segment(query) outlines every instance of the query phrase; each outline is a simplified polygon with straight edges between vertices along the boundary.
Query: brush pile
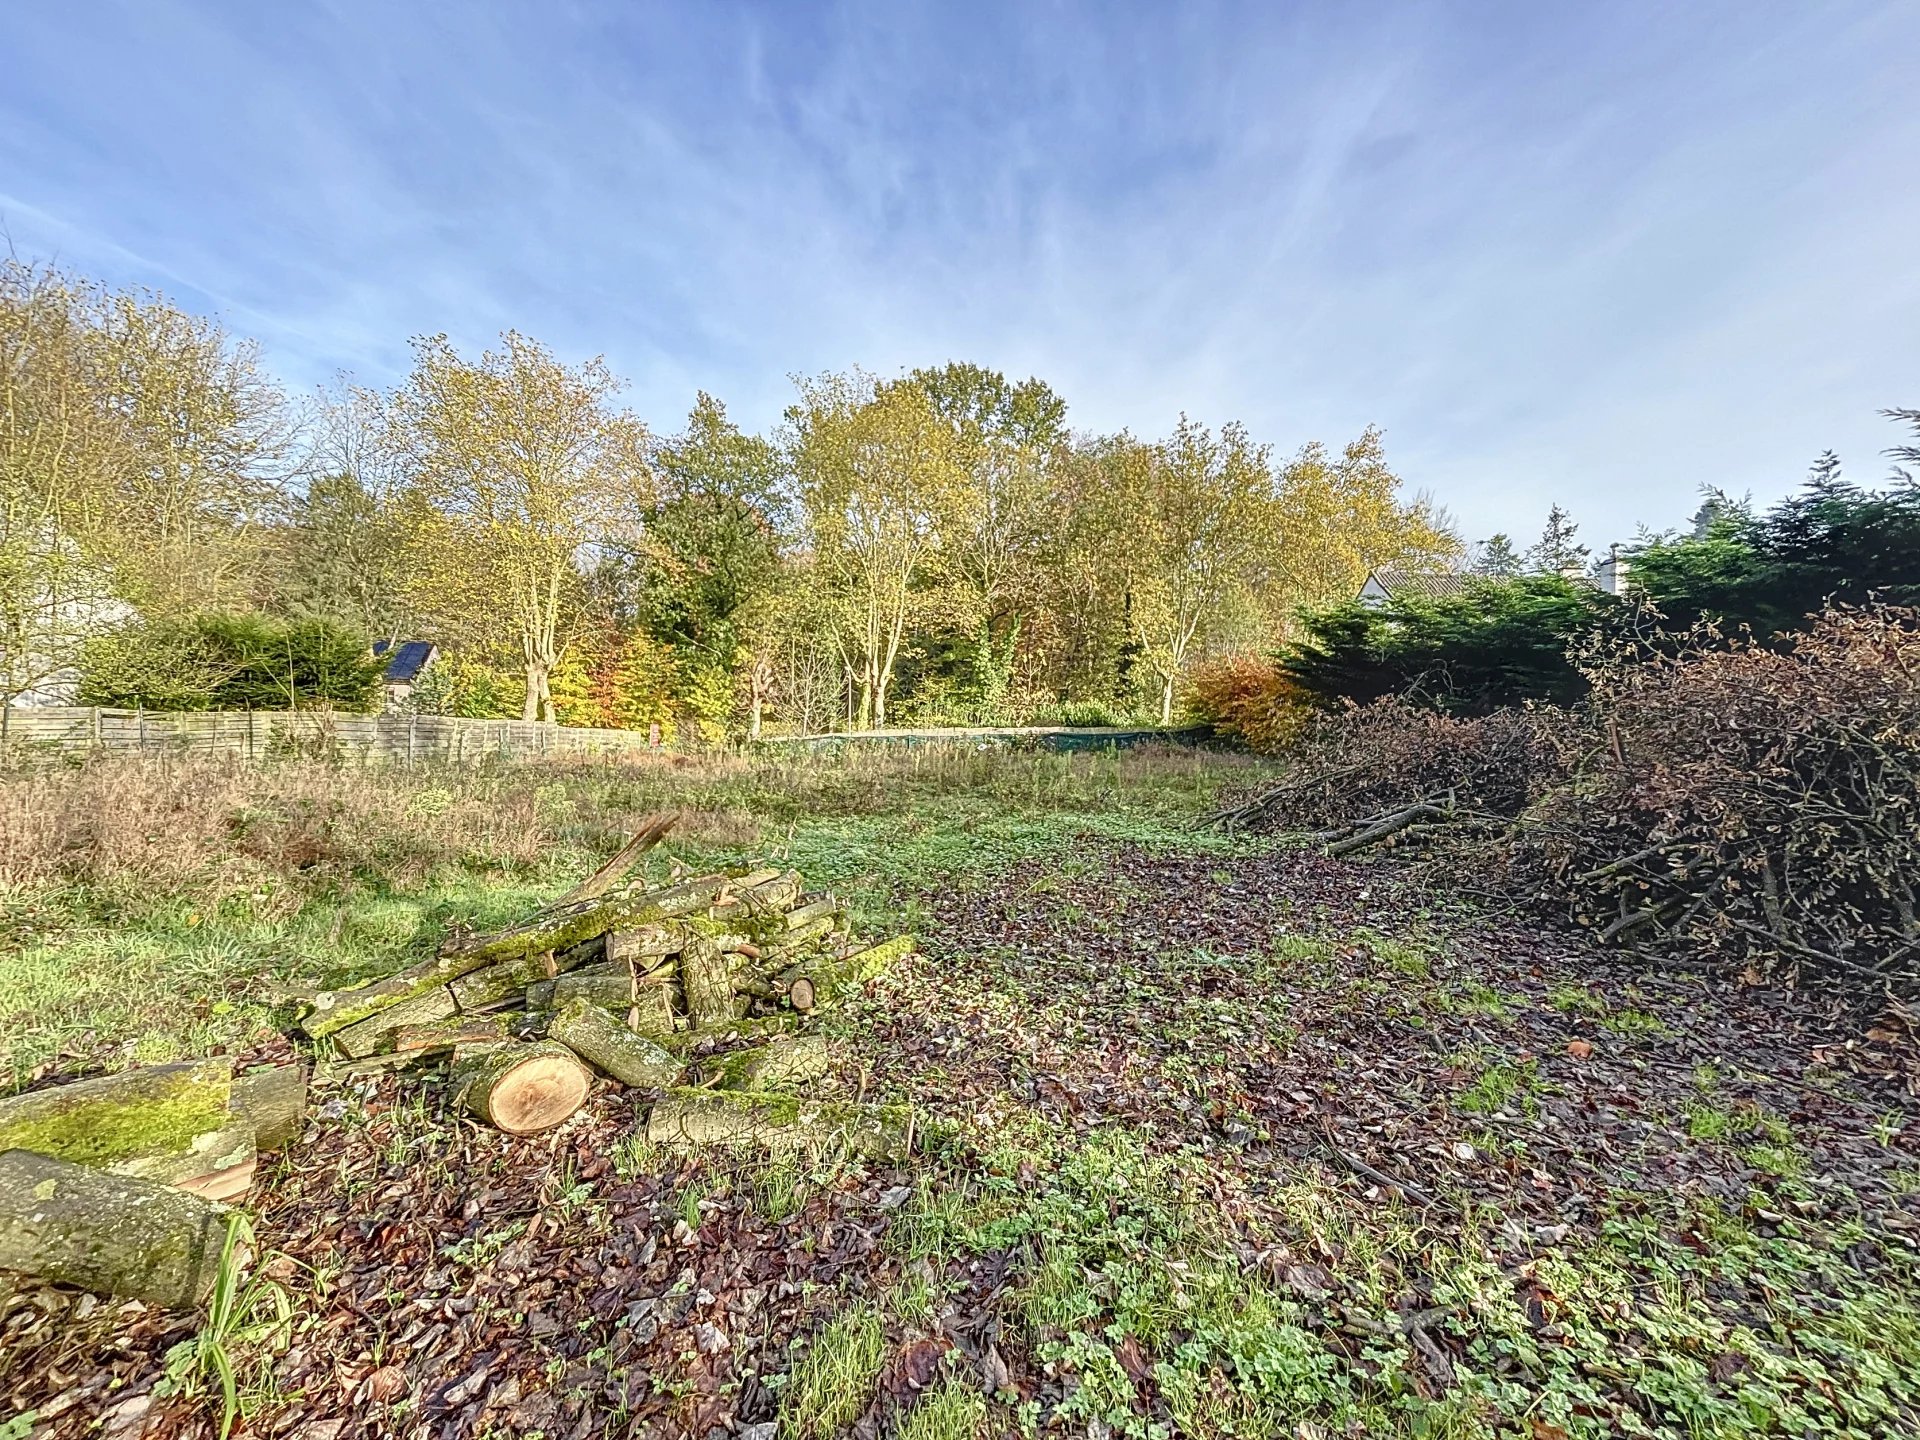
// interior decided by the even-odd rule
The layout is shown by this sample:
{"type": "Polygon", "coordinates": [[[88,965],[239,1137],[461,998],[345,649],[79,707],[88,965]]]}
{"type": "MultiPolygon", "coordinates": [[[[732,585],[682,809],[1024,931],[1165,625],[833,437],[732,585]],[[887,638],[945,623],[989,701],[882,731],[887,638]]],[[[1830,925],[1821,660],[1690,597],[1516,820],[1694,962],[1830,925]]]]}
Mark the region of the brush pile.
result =
{"type": "MultiPolygon", "coordinates": [[[[874,977],[913,949],[910,936],[868,946],[852,939],[844,909],[831,894],[810,892],[797,872],[776,867],[673,876],[659,886],[622,878],[665,835],[676,816],[651,819],[617,855],[574,891],[505,930],[451,935],[434,957],[378,981],[313,996],[300,1028],[335,1052],[333,1071],[380,1068],[451,1056],[460,1103],[506,1132],[529,1133],[555,1125],[585,1102],[592,1067],[627,1085],[671,1090],[684,1076],[690,1042],[725,1032],[776,1036],[814,1008],[874,977]]],[[[792,1042],[775,1040],[754,1066],[735,1066],[747,1077],[792,1069],[792,1042]]]]}
{"type": "Polygon", "coordinates": [[[1391,699],[1329,718],[1298,750],[1294,777],[1215,816],[1220,825],[1308,832],[1334,855],[1388,847],[1431,852],[1510,898],[1557,912],[1607,943],[1752,974],[1907,995],[1920,992],[1920,611],[1873,606],[1826,610],[1789,650],[1758,646],[1702,626],[1684,635],[1595,646],[1579,658],[1592,690],[1578,710],[1503,710],[1481,718],[1443,715],[1391,699]]]}

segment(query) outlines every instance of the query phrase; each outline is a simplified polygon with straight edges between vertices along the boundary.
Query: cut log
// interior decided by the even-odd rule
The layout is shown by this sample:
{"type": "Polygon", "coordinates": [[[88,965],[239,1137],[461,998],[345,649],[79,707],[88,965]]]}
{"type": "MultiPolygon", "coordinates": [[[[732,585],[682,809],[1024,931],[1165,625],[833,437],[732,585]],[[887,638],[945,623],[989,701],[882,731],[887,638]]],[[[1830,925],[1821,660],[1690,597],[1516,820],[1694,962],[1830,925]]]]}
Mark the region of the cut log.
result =
{"type": "Polygon", "coordinates": [[[450,944],[442,954],[447,959],[473,963],[472,968],[527,956],[559,951],[617,929],[637,927],[705,910],[730,882],[726,876],[713,873],[659,889],[616,895],[549,909],[516,926],[486,935],[467,937],[450,944]]]}
{"type": "Polygon", "coordinates": [[[231,1061],[217,1057],[203,1061],[142,1067],[102,1077],[47,1088],[0,1100],[0,1149],[22,1149],[92,1167],[168,1183],[210,1173],[252,1158],[254,1128],[232,1112],[231,1061]]]}
{"type": "Polygon", "coordinates": [[[554,982],[545,1005],[558,1011],[577,1003],[587,1003],[630,1018],[628,1028],[640,1034],[656,1037],[672,1033],[674,1017],[670,993],[665,985],[642,980],[637,984],[629,977],[616,975],[562,976],[554,982]]]}
{"type": "Polygon", "coordinates": [[[255,1150],[262,1152],[276,1151],[297,1140],[304,1131],[308,1077],[300,1064],[287,1064],[248,1072],[232,1079],[230,1096],[232,1113],[253,1129],[255,1150]]]}
{"type": "Polygon", "coordinates": [[[787,912],[785,917],[787,930],[792,931],[797,930],[819,919],[836,917],[840,909],[839,902],[832,895],[827,895],[787,912]]]}
{"type": "Polygon", "coordinates": [[[679,1089],[671,1091],[656,1104],[647,1123],[646,1137],[651,1143],[673,1145],[750,1145],[771,1149],[808,1149],[822,1152],[849,1153],[890,1161],[902,1161],[912,1152],[915,1130],[912,1108],[818,1102],[780,1094],[679,1089]]]}
{"type": "Polygon", "coordinates": [[[838,918],[830,914],[821,916],[788,930],[784,935],[777,936],[767,951],[771,955],[791,954],[805,949],[832,933],[838,918]]]}
{"type": "Polygon", "coordinates": [[[550,957],[544,952],[519,958],[473,972],[454,981],[448,988],[460,1012],[471,1013],[518,1001],[529,986],[551,979],[585,963],[585,951],[574,950],[550,957]],[[569,959],[573,954],[583,957],[570,966],[569,959]]]}
{"type": "Polygon", "coordinates": [[[205,1300],[215,1280],[226,1235],[226,1208],[164,1183],[99,1171],[61,1159],[17,1149],[0,1154],[0,1267],[112,1295],[179,1309],[191,1309],[205,1300]]]}
{"type": "Polygon", "coordinates": [[[788,871],[750,887],[743,886],[711,905],[709,915],[716,920],[727,920],[745,917],[777,917],[795,904],[803,892],[803,883],[797,871],[788,871]]]}
{"type": "Polygon", "coordinates": [[[574,1114],[585,1101],[590,1083],[588,1073],[570,1050],[552,1041],[531,1044],[509,1044],[490,1049],[461,1066],[455,1078],[456,1101],[508,1134],[524,1135],[548,1129],[574,1114]]]}
{"type": "Polygon", "coordinates": [[[244,1196],[251,1187],[256,1173],[257,1161],[251,1159],[211,1174],[177,1182],[177,1188],[211,1201],[231,1202],[244,1196]]]}
{"type": "Polygon", "coordinates": [[[913,952],[915,942],[912,936],[903,935],[838,958],[830,956],[805,957],[781,973],[780,982],[785,988],[789,1003],[799,1010],[808,1010],[825,1001],[867,983],[913,952]]]}
{"type": "Polygon", "coordinates": [[[624,969],[630,962],[644,972],[661,958],[675,954],[684,942],[684,932],[677,923],[627,928],[610,932],[605,938],[604,958],[607,963],[624,969]]]}
{"type": "Polygon", "coordinates": [[[686,1000],[686,1011],[693,1026],[697,1028],[724,1023],[736,1018],[730,963],[724,954],[706,937],[695,935],[688,942],[680,957],[681,978],[686,1000]]]}
{"type": "Polygon", "coordinates": [[[421,1025],[444,1019],[456,1013],[456,1001],[448,987],[440,985],[398,1002],[335,1032],[331,1038],[337,1049],[349,1058],[358,1059],[394,1050],[394,1030],[403,1025],[421,1025]]]}
{"type": "Polygon", "coordinates": [[[788,1036],[775,1039],[763,1045],[734,1052],[707,1063],[706,1068],[719,1089],[741,1091],[765,1091],[806,1084],[832,1072],[836,1058],[835,1046],[823,1036],[788,1036]]]}
{"type": "Polygon", "coordinates": [[[454,1049],[464,1044],[499,1044],[510,1039],[511,1016],[491,1014],[487,1015],[458,1015],[421,1024],[396,1026],[391,1039],[394,1053],[423,1053],[454,1049]]]}
{"type": "Polygon", "coordinates": [[[596,1005],[578,999],[556,1011],[548,1031],[552,1039],[563,1044],[587,1062],[626,1085],[647,1088],[662,1088],[678,1082],[684,1070],[682,1063],[650,1039],[626,1028],[614,1015],[596,1005]]]}

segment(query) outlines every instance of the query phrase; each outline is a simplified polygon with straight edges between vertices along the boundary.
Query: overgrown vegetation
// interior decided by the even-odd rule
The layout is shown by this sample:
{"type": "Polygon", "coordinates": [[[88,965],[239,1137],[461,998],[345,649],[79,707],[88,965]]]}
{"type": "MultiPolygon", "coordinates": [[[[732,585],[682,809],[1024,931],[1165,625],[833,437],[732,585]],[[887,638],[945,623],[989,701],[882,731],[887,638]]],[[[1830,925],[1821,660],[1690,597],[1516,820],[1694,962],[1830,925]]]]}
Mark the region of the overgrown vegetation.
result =
{"type": "Polygon", "coordinates": [[[897,899],[929,875],[964,877],[1018,855],[1056,853],[1086,833],[1164,841],[1176,838],[1226,781],[1247,775],[1249,761],[1188,751],[1037,755],[945,748],[784,758],[713,755],[574,765],[367,770],[293,757],[256,766],[201,757],[101,755],[78,765],[22,760],[0,774],[0,1059],[17,1077],[44,1065],[169,1058],[234,1043],[268,1023],[278,987],[297,980],[336,984],[393,966],[396,956],[432,943],[456,917],[494,926],[527,909],[560,880],[591,870],[641,814],[682,809],[677,845],[689,857],[781,856],[849,899],[861,924],[896,929],[914,917],[897,899]]]}
{"type": "Polygon", "coordinates": [[[677,859],[783,854],[889,926],[912,923],[931,953],[827,1020],[842,1059],[834,1093],[919,1106],[944,1138],[911,1169],[871,1169],[799,1155],[697,1159],[637,1138],[645,1092],[603,1094],[577,1127],[524,1141],[465,1126],[422,1085],[353,1087],[261,1195],[258,1244],[280,1254],[212,1320],[130,1332],[113,1311],[7,1310],[0,1385],[42,1405],[49,1374],[99,1377],[85,1418],[171,1373],[175,1400],[237,1411],[254,1431],[354,1412],[372,1433],[569,1433],[577,1425],[703,1433],[727,1417],[821,1440],[851,1432],[934,1440],[1100,1428],[1117,1435],[1569,1437],[1900,1433],[1920,1408],[1920,1324],[1906,1224],[1920,1185],[1892,1031],[1849,1048],[1830,1018],[1788,993],[1643,981],[1519,928],[1494,930],[1391,877],[1264,844],[1230,846],[1191,827],[1221,791],[1264,774],[1244,758],[1177,752],[1066,756],[948,749],[780,760],[664,759],[614,767],[366,772],[295,759],[248,767],[134,756],[6,773],[0,838],[9,930],[0,984],[14,1074],[269,1042],[276,982],[378,973],[462,917],[494,924],[575,883],[644,811],[687,809],[677,859]]]}
{"type": "Polygon", "coordinates": [[[1920,973],[1920,614],[1876,606],[1826,611],[1787,649],[1734,638],[1708,625],[1677,638],[1658,630],[1639,642],[1594,642],[1579,659],[1591,693],[1578,709],[1501,710],[1476,719],[1449,716],[1388,700],[1322,721],[1296,757],[1297,775],[1227,813],[1227,820],[1326,830],[1338,851],[1373,843],[1433,846],[1524,903],[1543,901],[1611,942],[1831,984],[1913,991],[1920,973]]]}

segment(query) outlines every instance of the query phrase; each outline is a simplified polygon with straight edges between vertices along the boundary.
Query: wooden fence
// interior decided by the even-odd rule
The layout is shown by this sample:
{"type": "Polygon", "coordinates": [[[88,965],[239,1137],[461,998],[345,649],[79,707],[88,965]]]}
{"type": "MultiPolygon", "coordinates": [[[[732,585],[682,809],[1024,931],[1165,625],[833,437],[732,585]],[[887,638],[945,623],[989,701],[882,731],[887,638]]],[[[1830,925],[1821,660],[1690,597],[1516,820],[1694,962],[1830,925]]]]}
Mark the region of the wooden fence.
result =
{"type": "Polygon", "coordinates": [[[38,707],[0,709],[0,744],[66,751],[141,750],[262,757],[277,754],[326,754],[366,760],[470,762],[496,758],[520,759],[645,753],[650,747],[648,734],[642,732],[570,728],[531,722],[404,714],[361,715],[324,712],[155,712],[87,707],[38,707]]]}

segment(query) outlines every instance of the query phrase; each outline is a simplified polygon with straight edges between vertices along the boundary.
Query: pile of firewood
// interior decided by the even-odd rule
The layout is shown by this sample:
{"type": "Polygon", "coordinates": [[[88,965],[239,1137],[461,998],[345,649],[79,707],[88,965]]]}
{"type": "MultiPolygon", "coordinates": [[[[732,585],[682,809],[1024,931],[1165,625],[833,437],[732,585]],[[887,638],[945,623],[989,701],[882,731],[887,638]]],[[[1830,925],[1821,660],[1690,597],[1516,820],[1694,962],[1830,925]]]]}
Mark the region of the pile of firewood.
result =
{"type": "MultiPolygon", "coordinates": [[[[504,931],[452,935],[432,959],[366,985],[312,995],[299,1025],[324,1053],[316,1076],[449,1058],[456,1102],[505,1132],[526,1135],[561,1123],[587,1100],[594,1069],[626,1085],[657,1091],[643,1133],[655,1144],[808,1147],[899,1161],[916,1148],[913,1110],[810,1094],[837,1067],[838,1055],[825,1037],[796,1032],[807,1012],[871,978],[913,949],[910,936],[868,946],[851,939],[844,910],[832,896],[808,892],[797,872],[774,868],[673,876],[658,886],[622,880],[674,821],[653,819],[608,864],[567,896],[504,931]]],[[[180,1308],[202,1302],[231,1254],[242,1216],[226,1207],[252,1185],[256,1154],[290,1144],[305,1130],[307,1073],[294,1064],[235,1074],[227,1058],[141,1068],[0,1100],[0,1268],[180,1308]]]]}
{"type": "Polygon", "coordinates": [[[910,936],[871,946],[851,938],[844,909],[832,895],[808,891],[798,872],[774,867],[674,876],[657,885],[622,879],[673,825],[672,816],[651,820],[614,858],[574,891],[511,927],[492,933],[451,935],[433,958],[370,984],[314,995],[299,1025],[337,1055],[333,1070],[373,1068],[451,1057],[459,1102],[502,1130],[526,1134],[555,1125],[585,1102],[592,1067],[627,1085],[671,1090],[685,1077],[688,1042],[723,1030],[773,1032],[848,988],[861,984],[912,950],[910,936]]]}

